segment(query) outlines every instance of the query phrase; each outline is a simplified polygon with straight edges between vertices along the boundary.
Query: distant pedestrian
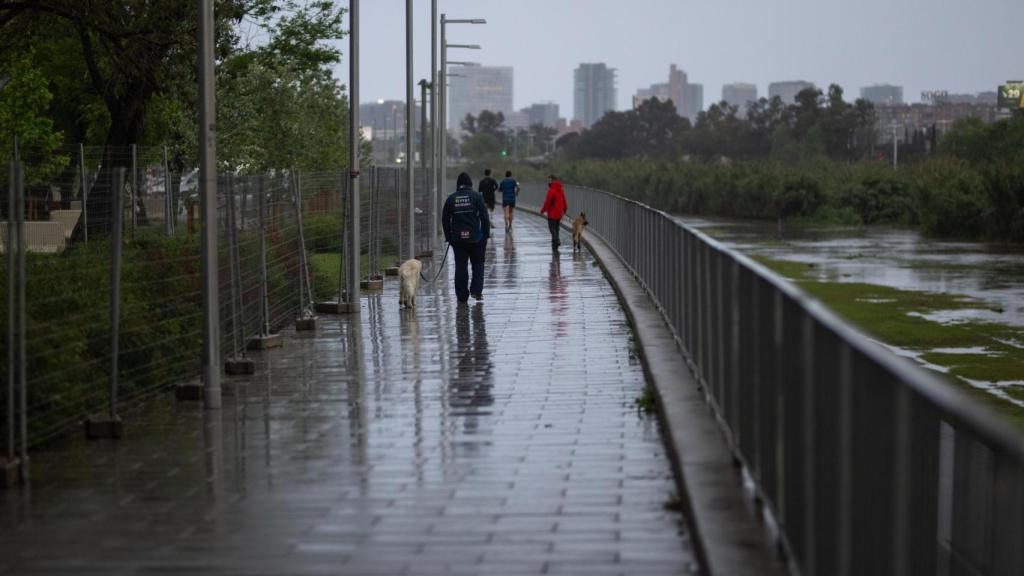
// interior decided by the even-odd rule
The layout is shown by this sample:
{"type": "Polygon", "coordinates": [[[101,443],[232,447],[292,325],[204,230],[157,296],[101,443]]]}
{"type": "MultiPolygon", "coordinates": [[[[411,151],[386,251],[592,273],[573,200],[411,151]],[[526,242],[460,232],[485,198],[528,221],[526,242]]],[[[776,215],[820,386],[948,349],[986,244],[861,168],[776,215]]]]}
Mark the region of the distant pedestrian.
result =
{"type": "Polygon", "coordinates": [[[567,211],[568,207],[562,184],[555,175],[549,175],[549,186],[542,210],[540,214],[547,216],[549,228],[552,238],[552,249],[557,250],[560,245],[559,235],[560,223],[562,218],[567,211]]]}
{"type": "Polygon", "coordinates": [[[495,179],[491,177],[491,169],[487,168],[484,172],[484,178],[480,181],[478,189],[482,196],[484,201],[487,206],[489,211],[493,213],[496,203],[495,193],[498,188],[498,183],[495,179]]]}
{"type": "Polygon", "coordinates": [[[471,295],[477,300],[483,300],[484,261],[487,241],[490,236],[491,225],[487,209],[481,194],[472,190],[472,181],[469,175],[463,172],[459,174],[457,181],[457,190],[447,198],[443,208],[442,225],[446,240],[451,244],[455,261],[454,289],[459,303],[466,303],[471,295]],[[472,280],[470,284],[467,262],[472,263],[472,280]]]}
{"type": "Polygon", "coordinates": [[[512,171],[506,171],[504,179],[500,182],[499,186],[502,196],[502,202],[504,213],[505,226],[506,232],[510,231],[512,226],[514,211],[520,188],[518,182],[512,178],[512,171]]]}

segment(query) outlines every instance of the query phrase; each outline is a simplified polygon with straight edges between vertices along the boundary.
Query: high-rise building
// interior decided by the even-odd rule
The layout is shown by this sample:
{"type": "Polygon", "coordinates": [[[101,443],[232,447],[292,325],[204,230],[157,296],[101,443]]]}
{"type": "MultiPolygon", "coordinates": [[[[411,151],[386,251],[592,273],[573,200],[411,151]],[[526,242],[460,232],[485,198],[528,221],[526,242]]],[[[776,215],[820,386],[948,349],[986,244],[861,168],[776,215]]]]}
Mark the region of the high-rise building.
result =
{"type": "Polygon", "coordinates": [[[748,83],[737,82],[723,85],[721,100],[732,106],[736,107],[740,116],[745,116],[748,107],[758,99],[758,90],[756,85],[748,83]]]}
{"type": "Polygon", "coordinates": [[[769,100],[777,96],[781,99],[784,104],[791,104],[795,103],[797,94],[806,89],[815,87],[813,83],[798,80],[796,81],[790,81],[776,82],[769,84],[768,96],[769,100]]]}
{"type": "Polygon", "coordinates": [[[580,120],[585,128],[589,128],[608,112],[615,110],[617,97],[616,78],[616,69],[607,67],[605,63],[582,63],[574,72],[574,118],[580,120]]]}
{"type": "MultiPolygon", "coordinates": [[[[405,102],[400,100],[379,100],[360,104],[360,120],[365,137],[372,143],[374,160],[379,164],[389,164],[404,153],[405,124],[405,102]]],[[[414,108],[413,121],[416,130],[420,129],[420,121],[419,104],[414,108]]]]}
{"type": "Polygon", "coordinates": [[[652,99],[656,99],[662,102],[667,102],[673,100],[670,94],[670,85],[667,83],[660,83],[658,84],[652,84],[648,89],[640,88],[633,97],[632,104],[634,109],[638,108],[643,102],[652,99]]]}
{"type": "Polygon", "coordinates": [[[687,83],[682,88],[682,108],[680,112],[681,116],[688,118],[691,122],[695,122],[699,114],[703,109],[703,85],[699,83],[687,83]]]}
{"type": "Polygon", "coordinates": [[[529,126],[539,124],[549,128],[555,128],[559,118],[559,104],[552,102],[546,102],[542,103],[535,103],[521,110],[527,114],[529,126]]]}
{"type": "Polygon", "coordinates": [[[467,115],[478,116],[482,111],[499,112],[508,117],[513,111],[513,99],[514,79],[513,68],[506,66],[485,66],[476,65],[459,67],[457,71],[458,76],[450,76],[448,82],[449,88],[447,124],[449,130],[458,138],[462,135],[461,124],[467,115]]]}
{"type": "Polygon", "coordinates": [[[703,85],[688,82],[688,75],[674,64],[670,66],[669,82],[653,84],[648,88],[638,90],[633,97],[633,109],[637,108],[645,101],[653,98],[663,102],[671,101],[674,105],[678,114],[695,121],[697,116],[703,109],[703,85]]]}
{"type": "Polygon", "coordinates": [[[880,84],[861,88],[860,93],[861,98],[876,105],[900,105],[904,103],[903,96],[903,87],[894,85],[884,84],[880,84]]]}

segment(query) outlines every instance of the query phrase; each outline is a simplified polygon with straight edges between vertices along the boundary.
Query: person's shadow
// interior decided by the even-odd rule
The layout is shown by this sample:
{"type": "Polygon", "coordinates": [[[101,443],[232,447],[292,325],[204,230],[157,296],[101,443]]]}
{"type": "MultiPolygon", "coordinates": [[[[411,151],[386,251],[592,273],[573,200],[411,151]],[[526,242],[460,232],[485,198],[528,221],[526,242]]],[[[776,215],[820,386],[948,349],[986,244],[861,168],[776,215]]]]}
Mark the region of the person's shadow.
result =
{"type": "Polygon", "coordinates": [[[491,414],[490,408],[494,403],[493,388],[494,368],[491,360],[482,303],[478,303],[472,306],[458,306],[456,313],[456,344],[453,350],[453,372],[448,389],[448,404],[451,409],[450,416],[463,419],[463,432],[471,435],[478,432],[481,418],[491,414]]]}

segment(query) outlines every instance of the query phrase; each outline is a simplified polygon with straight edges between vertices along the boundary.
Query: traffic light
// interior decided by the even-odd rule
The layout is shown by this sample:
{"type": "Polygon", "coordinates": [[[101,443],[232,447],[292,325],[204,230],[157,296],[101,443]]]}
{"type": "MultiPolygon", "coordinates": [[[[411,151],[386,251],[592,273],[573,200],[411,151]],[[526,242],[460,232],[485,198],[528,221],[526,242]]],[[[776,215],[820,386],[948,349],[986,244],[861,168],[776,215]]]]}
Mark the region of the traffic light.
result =
{"type": "Polygon", "coordinates": [[[501,151],[501,156],[503,157],[507,157],[507,150],[502,149],[504,150],[501,151]]]}

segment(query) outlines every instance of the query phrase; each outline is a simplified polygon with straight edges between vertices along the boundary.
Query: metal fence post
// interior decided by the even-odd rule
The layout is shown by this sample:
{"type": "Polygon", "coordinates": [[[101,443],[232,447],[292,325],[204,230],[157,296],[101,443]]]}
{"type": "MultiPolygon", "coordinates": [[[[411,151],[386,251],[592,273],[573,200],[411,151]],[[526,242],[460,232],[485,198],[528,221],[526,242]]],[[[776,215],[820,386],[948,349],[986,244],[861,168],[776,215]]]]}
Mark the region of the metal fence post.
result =
{"type": "Polygon", "coordinates": [[[282,343],[278,334],[270,334],[269,296],[267,267],[266,244],[265,236],[266,232],[266,191],[265,184],[266,176],[260,175],[256,179],[257,189],[258,233],[259,283],[259,334],[246,344],[249,349],[258,350],[281,346],[282,343]]]}
{"type": "Polygon", "coordinates": [[[167,237],[172,237],[174,233],[174,222],[176,210],[175,209],[168,158],[167,148],[166,144],[162,147],[163,159],[163,172],[165,195],[164,201],[165,209],[165,233],[167,237]]]}
{"type": "Polygon", "coordinates": [[[88,186],[83,144],[78,143],[79,163],[79,171],[81,190],[80,190],[82,213],[82,221],[83,241],[88,243],[88,186]]]}
{"type": "Polygon", "coordinates": [[[17,202],[15,215],[17,224],[16,240],[17,248],[16,282],[17,286],[17,332],[16,339],[18,372],[17,376],[19,391],[18,396],[20,417],[19,418],[20,445],[19,458],[19,478],[22,483],[27,483],[29,478],[28,468],[29,462],[27,450],[28,444],[27,417],[27,400],[26,347],[25,343],[27,326],[26,311],[26,283],[27,279],[26,260],[25,211],[26,207],[24,167],[19,155],[16,140],[15,143],[16,186],[17,202]]]}
{"type": "Polygon", "coordinates": [[[296,331],[316,330],[316,318],[312,311],[313,301],[305,243],[302,215],[302,203],[301,182],[298,171],[292,171],[293,194],[293,203],[296,214],[296,222],[298,230],[299,280],[299,302],[300,308],[299,317],[296,321],[296,331]]]}
{"type": "MultiPolygon", "coordinates": [[[[15,195],[15,188],[16,170],[15,163],[12,159],[9,163],[9,175],[8,204],[5,247],[6,251],[7,309],[8,313],[7,324],[7,356],[8,368],[6,397],[7,446],[5,468],[13,466],[15,457],[14,418],[14,404],[16,349],[14,345],[15,313],[15,257],[14,246],[15,240],[14,213],[16,208],[15,195]]],[[[5,485],[10,483],[10,471],[4,474],[5,485]]]]}
{"type": "Polygon", "coordinates": [[[111,171],[111,224],[109,241],[110,245],[111,274],[110,307],[110,359],[108,380],[109,384],[108,413],[104,416],[90,416],[85,423],[87,438],[120,438],[123,432],[122,423],[117,413],[117,404],[119,381],[120,294],[121,280],[123,228],[123,188],[125,181],[125,168],[119,167],[111,171]]]}
{"type": "Polygon", "coordinates": [[[15,383],[20,374],[18,347],[18,323],[20,319],[20,302],[18,298],[20,294],[19,275],[17,268],[20,251],[20,239],[17,234],[16,213],[20,205],[19,198],[19,163],[17,157],[17,141],[15,138],[15,157],[10,161],[8,200],[6,250],[7,256],[7,303],[8,307],[7,352],[8,363],[7,404],[6,420],[8,429],[6,458],[3,462],[3,474],[0,478],[0,487],[12,487],[22,478],[20,462],[16,454],[15,415],[16,389],[15,383]]]}
{"type": "Polygon", "coordinates": [[[235,181],[233,175],[229,175],[228,198],[228,215],[227,222],[229,229],[228,237],[231,281],[233,344],[232,356],[225,362],[225,372],[230,375],[245,375],[255,373],[255,364],[251,359],[247,358],[245,352],[247,345],[244,328],[245,314],[244,301],[241,284],[240,253],[238,245],[238,233],[235,196],[235,181]]]}
{"type": "Polygon", "coordinates": [[[131,185],[129,189],[130,195],[130,214],[131,236],[134,240],[137,232],[137,203],[140,199],[137,188],[138,184],[137,157],[137,144],[132,144],[130,148],[131,160],[131,185]]]}

